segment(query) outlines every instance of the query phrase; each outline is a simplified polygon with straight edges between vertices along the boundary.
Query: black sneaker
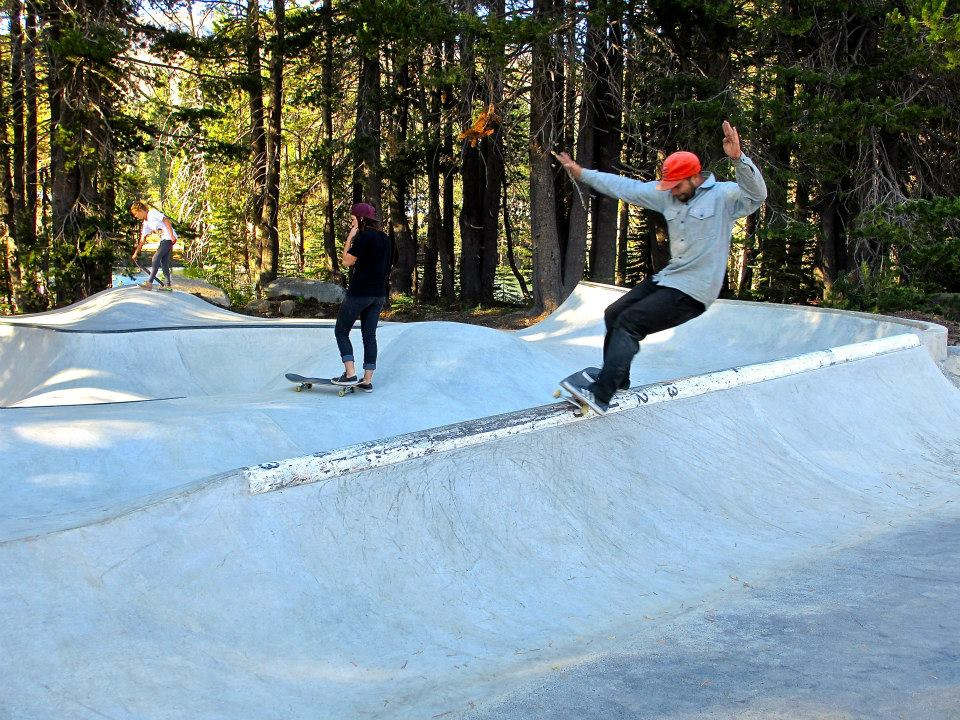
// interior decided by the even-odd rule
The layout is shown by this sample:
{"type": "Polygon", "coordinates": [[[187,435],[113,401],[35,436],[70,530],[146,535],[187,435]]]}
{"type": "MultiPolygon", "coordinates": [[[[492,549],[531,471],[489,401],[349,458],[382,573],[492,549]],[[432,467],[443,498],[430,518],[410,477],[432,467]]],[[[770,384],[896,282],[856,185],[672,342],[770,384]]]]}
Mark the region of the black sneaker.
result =
{"type": "Polygon", "coordinates": [[[332,385],[349,386],[356,385],[358,380],[356,375],[348,376],[344,372],[340,377],[331,379],[332,385]]]}
{"type": "Polygon", "coordinates": [[[576,398],[587,404],[591,409],[599,415],[604,415],[610,407],[610,401],[605,402],[598,399],[594,394],[592,390],[592,385],[588,387],[574,384],[563,380],[560,385],[576,398]]]}
{"type": "Polygon", "coordinates": [[[369,393],[373,392],[373,387],[372,383],[367,383],[361,382],[356,385],[358,390],[369,393]]]}

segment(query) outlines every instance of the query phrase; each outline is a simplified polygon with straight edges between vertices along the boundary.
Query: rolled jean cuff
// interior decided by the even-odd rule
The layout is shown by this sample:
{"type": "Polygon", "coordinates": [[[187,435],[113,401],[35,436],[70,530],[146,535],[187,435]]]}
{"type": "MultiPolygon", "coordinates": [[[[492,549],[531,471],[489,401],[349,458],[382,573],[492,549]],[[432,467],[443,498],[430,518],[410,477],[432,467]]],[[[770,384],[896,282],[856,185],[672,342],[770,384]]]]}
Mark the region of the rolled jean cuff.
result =
{"type": "Polygon", "coordinates": [[[364,362],[362,368],[364,370],[375,370],[376,368],[376,364],[374,363],[368,363],[364,362]]]}
{"type": "Polygon", "coordinates": [[[352,362],[354,361],[354,357],[351,353],[351,355],[343,355],[341,358],[342,362],[346,363],[347,362],[352,362]]]}

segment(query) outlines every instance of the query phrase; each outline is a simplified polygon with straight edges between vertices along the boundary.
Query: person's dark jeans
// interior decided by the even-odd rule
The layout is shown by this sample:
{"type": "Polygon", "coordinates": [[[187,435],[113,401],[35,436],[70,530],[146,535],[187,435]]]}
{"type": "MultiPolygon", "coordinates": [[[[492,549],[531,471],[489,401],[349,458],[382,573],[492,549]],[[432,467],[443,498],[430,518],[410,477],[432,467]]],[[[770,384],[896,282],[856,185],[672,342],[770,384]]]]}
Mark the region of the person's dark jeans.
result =
{"type": "Polygon", "coordinates": [[[386,298],[382,296],[376,297],[357,297],[347,296],[341,305],[338,314],[335,327],[335,337],[343,362],[354,361],[353,348],[349,334],[357,319],[360,319],[364,355],[363,370],[372,370],[376,369],[377,351],[376,331],[380,313],[384,306],[386,298]]]}
{"type": "Polygon", "coordinates": [[[661,286],[648,278],[605,309],[606,334],[604,340],[604,358],[602,370],[592,389],[596,397],[603,402],[608,402],[616,391],[629,382],[629,374],[632,361],[640,348],[639,344],[647,335],[677,326],[698,316],[705,311],[705,305],[679,290],[661,286]]]}
{"type": "Polygon", "coordinates": [[[159,245],[153,257],[150,277],[147,282],[152,283],[157,277],[158,272],[161,267],[166,278],[167,284],[170,285],[171,281],[171,263],[173,242],[169,240],[162,240],[159,245]]]}

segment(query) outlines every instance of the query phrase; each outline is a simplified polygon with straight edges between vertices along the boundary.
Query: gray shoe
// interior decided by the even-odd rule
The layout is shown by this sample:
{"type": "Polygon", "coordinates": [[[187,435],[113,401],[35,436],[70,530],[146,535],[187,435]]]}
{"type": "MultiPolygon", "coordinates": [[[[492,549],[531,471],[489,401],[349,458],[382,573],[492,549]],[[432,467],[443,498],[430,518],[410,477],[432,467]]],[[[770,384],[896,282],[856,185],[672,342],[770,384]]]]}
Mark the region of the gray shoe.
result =
{"type": "Polygon", "coordinates": [[[599,415],[605,415],[610,406],[610,402],[601,400],[596,397],[592,390],[592,384],[588,386],[577,385],[563,380],[560,385],[572,395],[586,404],[595,412],[599,415]]]}

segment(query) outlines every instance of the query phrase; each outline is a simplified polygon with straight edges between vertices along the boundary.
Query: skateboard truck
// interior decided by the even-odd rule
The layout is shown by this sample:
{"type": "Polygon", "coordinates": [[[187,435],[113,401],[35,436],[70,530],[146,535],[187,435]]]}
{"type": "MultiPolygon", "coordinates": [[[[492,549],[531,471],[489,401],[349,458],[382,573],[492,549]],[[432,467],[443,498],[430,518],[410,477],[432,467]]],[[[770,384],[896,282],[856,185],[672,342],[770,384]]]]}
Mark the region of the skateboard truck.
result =
{"type": "Polygon", "coordinates": [[[568,405],[572,407],[574,412],[574,416],[581,417],[589,413],[589,406],[570,395],[565,393],[562,390],[558,389],[553,392],[553,397],[562,400],[568,405]]]}
{"type": "MultiPolygon", "coordinates": [[[[577,398],[562,389],[559,389],[553,392],[553,397],[561,399],[574,409],[574,415],[578,417],[587,415],[590,411],[589,405],[577,398]]],[[[569,376],[560,382],[562,383],[573,380],[578,384],[583,382],[584,375],[595,380],[600,375],[600,368],[594,367],[588,367],[569,376]]]]}

